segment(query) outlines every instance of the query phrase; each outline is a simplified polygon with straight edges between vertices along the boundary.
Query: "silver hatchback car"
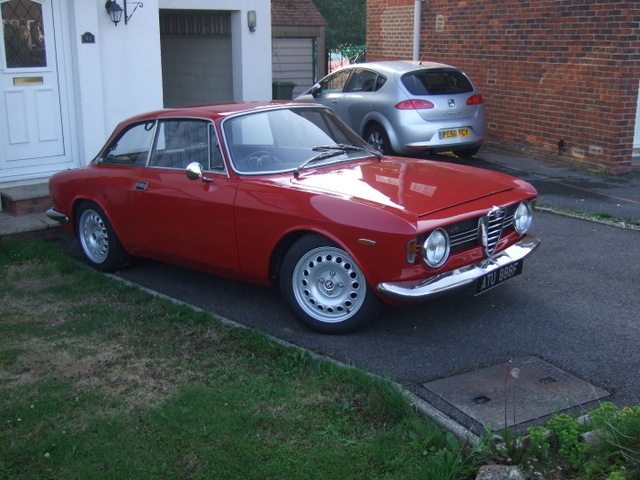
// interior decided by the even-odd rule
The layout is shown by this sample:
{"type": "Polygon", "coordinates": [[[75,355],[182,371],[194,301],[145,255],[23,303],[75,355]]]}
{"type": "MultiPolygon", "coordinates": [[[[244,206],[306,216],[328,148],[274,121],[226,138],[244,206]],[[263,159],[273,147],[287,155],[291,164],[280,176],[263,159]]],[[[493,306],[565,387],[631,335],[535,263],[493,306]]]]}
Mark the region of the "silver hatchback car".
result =
{"type": "Polygon", "coordinates": [[[337,70],[324,78],[295,100],[322,104],[333,109],[339,117],[376,149],[385,154],[414,155],[428,151],[435,152],[450,151],[461,157],[471,157],[477,153],[485,136],[486,128],[486,117],[482,96],[464,72],[457,68],[443,64],[430,62],[384,61],[382,62],[354,64],[337,70]]]}

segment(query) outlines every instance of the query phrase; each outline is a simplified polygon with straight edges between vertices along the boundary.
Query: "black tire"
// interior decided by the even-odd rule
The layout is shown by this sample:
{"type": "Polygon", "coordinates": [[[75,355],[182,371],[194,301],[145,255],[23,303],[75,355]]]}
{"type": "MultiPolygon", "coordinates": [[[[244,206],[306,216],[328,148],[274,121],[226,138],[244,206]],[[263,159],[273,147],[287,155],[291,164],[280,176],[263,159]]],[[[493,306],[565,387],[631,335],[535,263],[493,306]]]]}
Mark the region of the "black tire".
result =
{"type": "Polygon", "coordinates": [[[477,147],[455,151],[453,152],[457,157],[462,158],[470,158],[474,156],[479,152],[480,148],[479,146],[477,147]]]}
{"type": "Polygon", "coordinates": [[[128,255],[118,239],[107,217],[101,208],[93,202],[86,201],[79,205],[76,215],[76,231],[80,247],[86,260],[93,268],[105,272],[118,270],[128,259],[128,255]]]}
{"type": "Polygon", "coordinates": [[[368,127],[365,133],[365,137],[364,138],[370,146],[384,155],[393,155],[394,153],[390,143],[389,138],[384,128],[380,125],[376,123],[368,127]]]}
{"type": "Polygon", "coordinates": [[[299,321],[314,331],[326,334],[343,334],[350,333],[361,327],[374,317],[379,305],[379,299],[370,288],[358,266],[348,254],[333,242],[317,234],[308,234],[298,240],[285,255],[280,273],[280,287],[284,298],[290,309],[299,321]]]}

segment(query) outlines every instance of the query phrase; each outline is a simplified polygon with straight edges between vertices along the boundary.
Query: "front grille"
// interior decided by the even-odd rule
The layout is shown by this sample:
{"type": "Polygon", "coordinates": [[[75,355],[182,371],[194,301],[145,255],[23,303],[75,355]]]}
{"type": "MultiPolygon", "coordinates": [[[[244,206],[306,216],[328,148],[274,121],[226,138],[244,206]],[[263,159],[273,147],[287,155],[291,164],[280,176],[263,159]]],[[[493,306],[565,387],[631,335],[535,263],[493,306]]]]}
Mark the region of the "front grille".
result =
{"type": "Polygon", "coordinates": [[[512,228],[514,215],[518,205],[517,204],[504,208],[495,208],[486,215],[482,217],[478,217],[460,222],[444,227],[449,236],[450,242],[450,249],[452,253],[473,247],[484,246],[488,256],[493,254],[502,235],[506,231],[512,228]],[[481,223],[486,224],[486,246],[482,241],[483,236],[480,227],[481,223]]]}
{"type": "Polygon", "coordinates": [[[505,209],[500,207],[495,207],[484,217],[480,219],[479,224],[481,229],[486,227],[485,231],[479,231],[480,240],[485,249],[487,256],[491,256],[494,253],[502,233],[505,214],[505,209]]]}

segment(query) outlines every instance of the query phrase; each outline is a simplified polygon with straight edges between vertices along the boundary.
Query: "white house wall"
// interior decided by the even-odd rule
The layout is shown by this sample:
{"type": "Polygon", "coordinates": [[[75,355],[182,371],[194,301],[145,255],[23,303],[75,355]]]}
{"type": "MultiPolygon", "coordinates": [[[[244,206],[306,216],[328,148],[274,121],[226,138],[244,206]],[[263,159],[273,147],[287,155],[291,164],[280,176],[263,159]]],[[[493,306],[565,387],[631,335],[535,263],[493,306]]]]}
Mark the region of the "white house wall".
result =
{"type": "Polygon", "coordinates": [[[233,62],[233,83],[234,101],[269,100],[272,94],[271,75],[272,70],[271,61],[271,5],[269,0],[159,0],[159,9],[189,9],[231,11],[231,17],[233,62]],[[247,14],[248,10],[256,10],[257,24],[254,32],[249,31],[247,23],[247,14]]]}
{"type": "MultiPolygon", "coordinates": [[[[86,164],[94,157],[116,125],[123,120],[134,115],[163,107],[162,71],[158,9],[229,10],[232,16],[233,84],[234,101],[271,99],[271,37],[270,0],[144,0],[144,6],[137,9],[126,26],[124,20],[116,26],[111,22],[105,8],[105,0],[69,0],[72,40],[72,56],[76,101],[76,121],[78,130],[80,165],[86,164]],[[255,10],[257,14],[257,29],[251,33],[247,25],[247,10],[255,10]],[[83,43],[79,40],[86,31],[95,35],[95,43],[83,43]]],[[[129,14],[134,4],[129,3],[129,14]]],[[[117,0],[121,7],[124,0],[117,0]]]]}
{"type": "Polygon", "coordinates": [[[116,27],[110,20],[105,8],[105,0],[72,0],[71,5],[76,91],[77,121],[80,138],[79,150],[82,158],[80,164],[85,164],[93,158],[115,126],[124,119],[141,112],[162,108],[162,92],[158,8],[157,0],[144,0],[144,8],[138,8],[127,26],[122,20],[116,27]],[[80,38],[86,31],[95,35],[95,43],[81,43],[80,38]]]}

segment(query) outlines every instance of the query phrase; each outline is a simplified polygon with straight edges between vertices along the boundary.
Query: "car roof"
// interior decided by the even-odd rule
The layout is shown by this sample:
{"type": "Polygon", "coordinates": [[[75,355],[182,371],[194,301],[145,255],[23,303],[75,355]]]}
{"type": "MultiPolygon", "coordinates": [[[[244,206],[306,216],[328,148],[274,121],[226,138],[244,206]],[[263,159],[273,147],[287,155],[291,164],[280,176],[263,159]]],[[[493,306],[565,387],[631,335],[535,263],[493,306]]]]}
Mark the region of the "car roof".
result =
{"type": "Polygon", "coordinates": [[[394,60],[392,61],[368,62],[357,64],[352,64],[345,68],[359,67],[371,69],[382,73],[383,72],[388,74],[395,73],[402,74],[421,69],[448,68],[457,68],[450,65],[436,62],[424,61],[414,61],[394,60]]]}
{"type": "MultiPolygon", "coordinates": [[[[254,101],[250,102],[237,102],[221,103],[197,105],[167,108],[138,115],[128,119],[123,123],[130,123],[138,121],[158,118],[177,117],[185,117],[209,119],[214,119],[224,117],[232,114],[277,108],[283,106],[310,107],[309,103],[285,101],[254,101]]],[[[314,105],[315,109],[321,106],[314,105]]]]}

